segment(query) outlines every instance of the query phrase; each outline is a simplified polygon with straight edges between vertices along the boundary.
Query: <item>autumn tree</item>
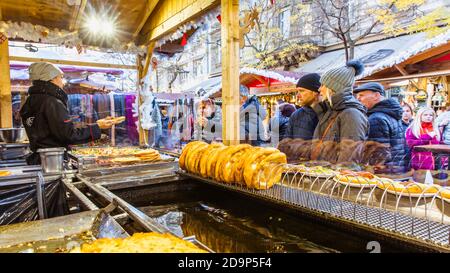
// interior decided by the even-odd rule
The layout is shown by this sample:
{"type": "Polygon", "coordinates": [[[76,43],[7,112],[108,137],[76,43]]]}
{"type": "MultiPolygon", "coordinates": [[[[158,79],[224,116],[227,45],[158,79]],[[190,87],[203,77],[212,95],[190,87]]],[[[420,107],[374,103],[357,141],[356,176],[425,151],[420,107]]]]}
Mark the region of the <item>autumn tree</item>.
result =
{"type": "Polygon", "coordinates": [[[298,15],[305,12],[300,5],[294,4],[299,1],[285,0],[278,0],[274,1],[262,0],[240,0],[241,10],[241,28],[243,24],[247,25],[246,18],[250,14],[258,13],[251,25],[251,28],[246,31],[242,38],[245,44],[244,49],[248,57],[243,59],[244,65],[253,66],[260,68],[270,68],[277,65],[277,58],[283,58],[290,52],[296,52],[296,61],[301,62],[307,61],[318,53],[318,49],[314,44],[296,39],[291,39],[289,32],[281,25],[284,23],[295,24],[300,17],[298,15]],[[288,20],[280,24],[280,15],[288,9],[290,14],[288,20]]]}
{"type": "Polygon", "coordinates": [[[347,61],[354,58],[354,49],[356,44],[364,38],[370,35],[383,33],[393,35],[425,30],[433,32],[435,34],[446,30],[441,27],[449,24],[449,12],[443,9],[434,11],[425,15],[419,8],[425,5],[427,0],[377,0],[371,1],[349,0],[312,0],[312,4],[318,12],[314,25],[321,30],[330,33],[344,44],[344,47],[347,61]]]}

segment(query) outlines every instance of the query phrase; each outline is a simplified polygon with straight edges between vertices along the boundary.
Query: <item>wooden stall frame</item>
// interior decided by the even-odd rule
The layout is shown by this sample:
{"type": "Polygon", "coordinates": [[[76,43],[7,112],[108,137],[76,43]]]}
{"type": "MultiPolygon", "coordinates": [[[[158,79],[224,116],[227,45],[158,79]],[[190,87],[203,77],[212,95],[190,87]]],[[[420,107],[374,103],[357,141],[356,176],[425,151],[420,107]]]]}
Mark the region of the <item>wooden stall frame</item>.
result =
{"type": "Polygon", "coordinates": [[[227,1],[221,1],[221,6],[222,28],[221,32],[222,48],[222,109],[223,113],[222,138],[225,145],[236,145],[240,143],[240,123],[239,118],[240,102],[239,83],[240,85],[239,64],[239,33],[240,29],[239,20],[235,19],[239,17],[239,0],[231,0],[227,1]]]}
{"type": "Polygon", "coordinates": [[[10,72],[8,40],[4,34],[0,33],[0,128],[10,128],[13,126],[12,121],[12,100],[11,89],[10,72]]]}

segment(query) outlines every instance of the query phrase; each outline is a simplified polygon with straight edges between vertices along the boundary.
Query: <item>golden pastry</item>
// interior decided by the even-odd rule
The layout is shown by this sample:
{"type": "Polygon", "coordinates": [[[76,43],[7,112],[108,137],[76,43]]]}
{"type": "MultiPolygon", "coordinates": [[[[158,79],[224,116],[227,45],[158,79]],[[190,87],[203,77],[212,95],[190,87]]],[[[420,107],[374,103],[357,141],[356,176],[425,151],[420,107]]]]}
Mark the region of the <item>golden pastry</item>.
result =
{"type": "Polygon", "coordinates": [[[241,145],[230,146],[226,149],[223,152],[219,158],[218,162],[216,164],[215,169],[215,173],[214,178],[218,181],[220,181],[225,182],[224,177],[224,172],[226,172],[225,167],[231,168],[228,164],[226,167],[226,165],[234,154],[244,149],[251,147],[251,145],[247,144],[239,144],[241,145]]]}
{"type": "Polygon", "coordinates": [[[245,164],[251,157],[254,154],[263,149],[264,148],[258,147],[253,147],[250,149],[246,150],[242,157],[238,162],[234,164],[233,169],[234,175],[234,179],[236,183],[243,185],[245,184],[244,179],[244,172],[243,174],[245,164]]]}
{"type": "Polygon", "coordinates": [[[223,163],[222,168],[222,177],[224,181],[224,182],[229,183],[239,183],[235,178],[235,165],[238,165],[240,162],[246,160],[243,156],[247,151],[252,150],[250,145],[246,145],[248,146],[241,146],[243,147],[229,157],[226,162],[223,163]]]}
{"type": "Polygon", "coordinates": [[[207,167],[206,165],[207,171],[207,177],[210,178],[214,179],[215,175],[215,170],[218,160],[218,159],[222,154],[228,147],[229,146],[225,146],[221,147],[212,151],[208,160],[207,161],[207,167]]]}
{"type": "Polygon", "coordinates": [[[212,143],[208,148],[203,154],[201,157],[199,162],[198,165],[199,174],[203,177],[208,177],[207,170],[208,172],[208,162],[210,158],[214,151],[223,147],[226,147],[221,143],[212,143]]]}
{"type": "Polygon", "coordinates": [[[244,165],[244,180],[247,187],[251,188],[254,183],[254,182],[257,178],[258,177],[254,177],[255,172],[259,169],[258,165],[260,161],[262,161],[264,158],[273,153],[279,152],[280,151],[274,148],[265,148],[263,149],[258,151],[249,158],[244,165]]]}
{"type": "Polygon", "coordinates": [[[201,152],[207,148],[208,148],[209,144],[203,142],[198,145],[190,150],[186,157],[186,163],[185,161],[186,169],[187,171],[195,174],[195,169],[194,167],[195,159],[198,153],[201,152]]]}
{"type": "Polygon", "coordinates": [[[450,199],[450,189],[442,189],[439,194],[442,198],[449,199],[450,199]]]}
{"type": "Polygon", "coordinates": [[[259,165],[260,169],[255,171],[254,175],[258,178],[252,182],[252,188],[259,189],[268,189],[272,187],[275,183],[279,183],[281,179],[283,167],[287,164],[287,158],[285,154],[280,152],[275,153],[271,154],[264,158],[259,165]]]}
{"type": "Polygon", "coordinates": [[[111,162],[119,164],[128,164],[140,162],[140,159],[136,157],[121,157],[113,159],[112,158],[111,162]]]}
{"type": "Polygon", "coordinates": [[[381,184],[383,183],[378,183],[378,187],[383,190],[387,189],[393,191],[400,193],[406,194],[411,193],[411,194],[432,193],[436,193],[439,191],[439,187],[427,185],[420,183],[411,182],[407,181],[409,182],[401,182],[387,183],[381,184]]]}
{"type": "Polygon", "coordinates": [[[98,239],[91,243],[84,244],[80,247],[76,247],[69,252],[74,253],[206,253],[206,251],[202,250],[192,243],[186,241],[169,234],[152,233],[136,233],[132,236],[127,238],[113,238],[115,239],[106,238],[98,239]]]}
{"type": "Polygon", "coordinates": [[[179,165],[181,169],[185,170],[185,162],[186,157],[190,150],[194,148],[198,145],[199,145],[204,142],[198,141],[194,141],[189,143],[183,148],[182,153],[179,159],[179,165]]]}
{"type": "Polygon", "coordinates": [[[10,171],[4,170],[0,170],[0,177],[10,176],[12,173],[10,171]]]}

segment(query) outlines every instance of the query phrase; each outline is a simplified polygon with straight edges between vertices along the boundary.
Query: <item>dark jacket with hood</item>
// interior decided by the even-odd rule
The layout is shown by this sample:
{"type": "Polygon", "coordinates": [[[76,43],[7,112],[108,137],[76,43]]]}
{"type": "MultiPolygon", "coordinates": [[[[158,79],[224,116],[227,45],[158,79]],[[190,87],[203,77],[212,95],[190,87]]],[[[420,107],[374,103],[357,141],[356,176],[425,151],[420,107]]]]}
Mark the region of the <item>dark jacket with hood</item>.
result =
{"type": "Polygon", "coordinates": [[[30,142],[30,147],[33,153],[27,160],[27,164],[40,164],[40,159],[38,154],[36,153],[38,149],[43,148],[64,147],[68,149],[69,145],[86,143],[90,141],[99,139],[101,136],[101,130],[97,124],[83,128],[75,128],[69,116],[67,105],[68,96],[61,88],[50,82],[44,81],[33,81],[33,85],[28,90],[29,95],[20,112],[23,124],[30,142]]]}
{"type": "Polygon", "coordinates": [[[272,145],[276,146],[279,142],[288,137],[289,137],[287,133],[288,125],[290,118],[285,116],[281,113],[277,113],[274,117],[272,117],[270,121],[269,128],[271,136],[271,141],[272,145]]]}
{"type": "Polygon", "coordinates": [[[407,147],[405,139],[405,131],[402,120],[403,109],[397,101],[393,99],[386,99],[374,105],[368,112],[369,120],[369,140],[389,145],[390,149],[390,154],[385,162],[389,172],[405,172],[408,164],[407,161],[407,147]]]}
{"type": "Polygon", "coordinates": [[[255,95],[248,99],[246,103],[240,108],[240,137],[241,141],[245,142],[249,142],[254,146],[259,146],[266,140],[264,135],[265,131],[264,126],[262,121],[266,118],[267,112],[259,103],[255,95]]]}
{"type": "Polygon", "coordinates": [[[303,106],[295,111],[290,117],[287,132],[287,137],[294,139],[312,140],[315,129],[318,123],[318,118],[316,113],[311,107],[307,106],[303,106]]]}
{"type": "Polygon", "coordinates": [[[358,160],[362,155],[362,150],[358,149],[351,145],[342,144],[341,142],[348,140],[352,143],[361,143],[367,139],[368,131],[368,122],[366,114],[367,109],[357,100],[353,97],[351,87],[344,90],[331,96],[332,106],[327,102],[323,102],[315,106],[314,109],[319,117],[319,121],[314,133],[314,137],[312,155],[312,159],[326,160],[332,162],[346,162],[358,160]]]}

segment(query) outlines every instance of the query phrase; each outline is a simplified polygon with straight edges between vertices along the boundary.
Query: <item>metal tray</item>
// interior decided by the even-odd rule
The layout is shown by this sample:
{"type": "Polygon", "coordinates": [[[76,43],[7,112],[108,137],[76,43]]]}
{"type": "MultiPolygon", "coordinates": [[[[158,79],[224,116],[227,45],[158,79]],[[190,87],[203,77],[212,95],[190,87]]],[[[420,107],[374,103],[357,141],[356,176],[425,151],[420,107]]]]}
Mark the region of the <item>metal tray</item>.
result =
{"type": "Polygon", "coordinates": [[[70,152],[68,152],[69,163],[72,167],[81,171],[89,171],[106,169],[111,168],[125,167],[134,166],[145,166],[154,165],[173,162],[175,161],[175,157],[169,156],[161,153],[161,160],[150,162],[139,162],[128,164],[123,164],[107,162],[117,157],[103,157],[99,158],[92,156],[82,156],[76,155],[70,152]],[[97,161],[100,159],[102,162],[97,161]]]}
{"type": "Polygon", "coordinates": [[[66,252],[72,248],[99,238],[124,238],[129,236],[123,228],[108,214],[101,210],[95,210],[66,216],[49,219],[11,225],[0,227],[0,253],[16,253],[20,252],[33,253],[39,252],[43,253],[66,252]]]}

